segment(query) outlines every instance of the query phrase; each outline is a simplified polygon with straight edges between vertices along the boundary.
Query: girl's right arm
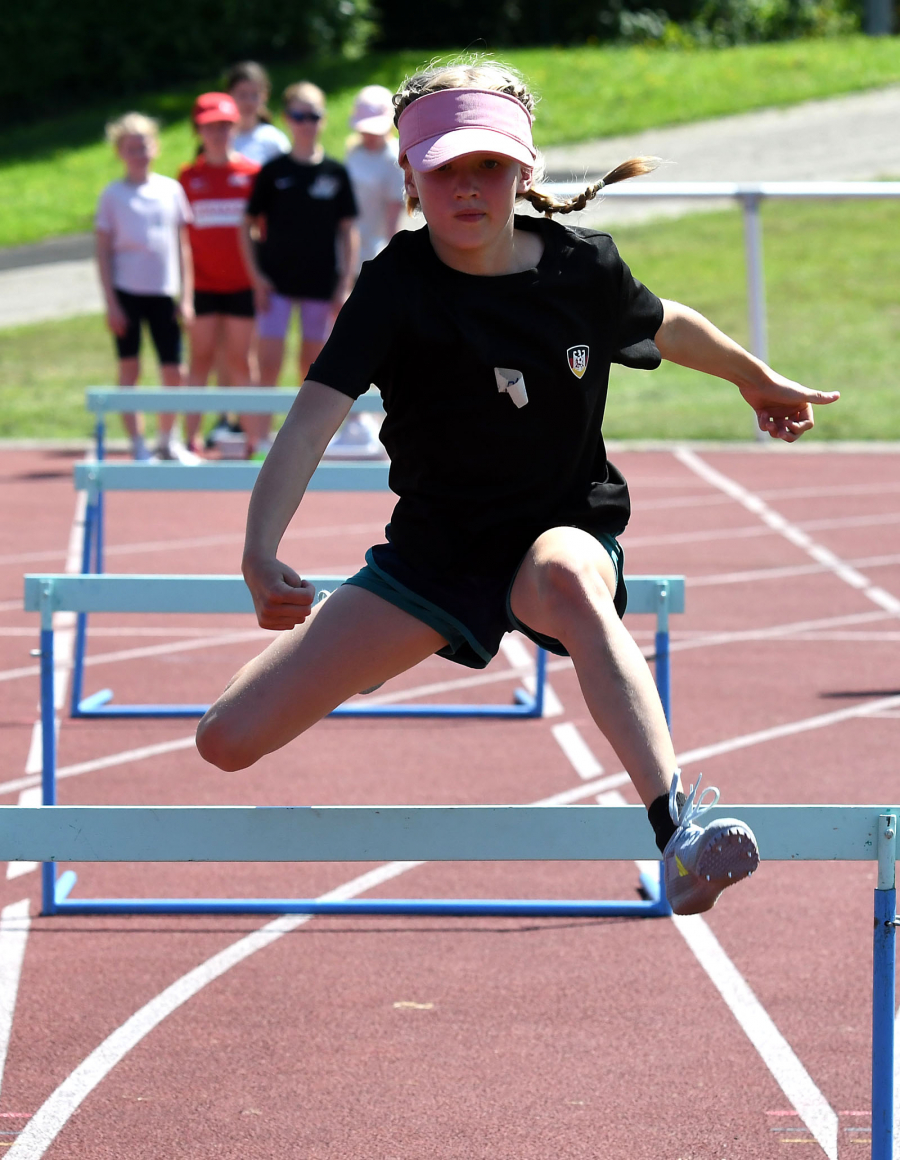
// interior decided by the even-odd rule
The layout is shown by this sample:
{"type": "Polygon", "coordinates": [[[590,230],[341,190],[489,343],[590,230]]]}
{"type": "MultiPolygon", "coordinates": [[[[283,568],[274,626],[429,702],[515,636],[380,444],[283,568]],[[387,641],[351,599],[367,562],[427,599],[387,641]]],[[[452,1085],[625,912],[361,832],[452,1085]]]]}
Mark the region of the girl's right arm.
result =
{"type": "Polygon", "coordinates": [[[350,397],[324,384],[307,380],[299,392],[271,449],[263,462],[249,505],[242,571],[252,596],[260,627],[287,631],[306,619],[312,608],[314,589],[292,569],[276,558],[281,539],[304,494],[309,481],[329,441],[349,412],[353,401],[350,397]]]}
{"type": "Polygon", "coordinates": [[[265,314],[269,308],[269,295],[274,289],[274,285],[263,273],[258,264],[254,242],[254,236],[264,224],[264,219],[260,216],[245,215],[239,228],[239,245],[253,288],[256,314],[265,314]]]}

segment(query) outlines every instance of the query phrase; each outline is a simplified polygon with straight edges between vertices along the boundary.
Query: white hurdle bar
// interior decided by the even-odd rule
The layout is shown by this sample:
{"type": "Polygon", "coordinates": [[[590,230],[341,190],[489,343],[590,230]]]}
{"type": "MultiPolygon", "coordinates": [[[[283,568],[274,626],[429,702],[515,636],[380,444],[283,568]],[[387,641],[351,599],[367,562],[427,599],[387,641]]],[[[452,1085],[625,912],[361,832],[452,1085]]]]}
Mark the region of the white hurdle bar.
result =
{"type": "MultiPolygon", "coordinates": [[[[361,807],[206,807],[0,806],[0,860],[121,862],[482,861],[631,860],[651,857],[655,849],[643,807],[549,806],[361,807]]],[[[898,806],[793,806],[743,806],[710,810],[710,818],[736,812],[755,830],[763,860],[844,860],[877,862],[873,967],[872,1088],[872,1160],[893,1160],[893,1083],[897,825],[898,806]]],[[[318,903],[307,912],[329,913],[329,903],[318,903]]]]}
{"type": "MultiPolygon", "coordinates": [[[[73,661],[71,715],[78,717],[202,717],[208,705],[184,704],[111,705],[112,691],[108,688],[85,697],[83,691],[85,657],[85,617],[92,612],[207,613],[218,614],[253,613],[251,596],[241,575],[190,575],[90,574],[82,575],[37,575],[25,577],[25,609],[42,613],[42,630],[51,629],[53,611],[74,611],[78,613],[78,638],[73,661]]],[[[683,576],[626,576],[628,613],[653,615],[656,620],[654,663],[656,683],[667,720],[671,720],[671,685],[669,615],[683,613],[686,602],[683,576]]],[[[541,717],[548,655],[538,647],[534,693],[517,689],[513,705],[473,703],[409,705],[344,705],[333,711],[334,716],[449,717],[541,717]]],[[[317,600],[339,587],[347,577],[330,575],[306,577],[315,588],[317,600]]]]}
{"type": "MultiPolygon", "coordinates": [[[[297,395],[297,388],[149,388],[135,389],[95,386],[86,390],[86,407],[95,417],[96,458],[103,459],[105,454],[107,417],[113,414],[144,413],[193,413],[236,412],[240,414],[286,414],[297,395]]],[[[381,397],[377,390],[371,389],[352,403],[350,412],[384,412],[381,397]]]]}
{"type": "MultiPolygon", "coordinates": [[[[262,465],[254,462],[197,465],[93,462],[78,463],[74,470],[75,487],[88,493],[82,563],[82,574],[103,573],[103,497],[106,491],[251,491],[262,465]]],[[[530,718],[543,716],[547,658],[545,650],[537,648],[533,693],[524,687],[515,690],[513,704],[499,705],[442,706],[386,707],[356,705],[335,710],[340,716],[486,716],[498,718],[530,718]]],[[[668,615],[684,611],[684,587],[681,578],[659,578],[663,586],[653,593],[629,591],[629,608],[631,612],[657,613],[655,651],[657,684],[667,719],[671,721],[670,698],[668,615]]],[[[376,491],[389,489],[389,464],[385,462],[327,462],[319,464],[307,488],[311,491],[376,491]]],[[[87,611],[78,612],[70,708],[71,716],[165,716],[159,705],[152,712],[107,708],[108,696],[83,699],[84,669],[87,644],[87,611]]],[[[169,716],[196,716],[195,707],[180,711],[171,709],[169,716]]]]}
{"type": "MultiPolygon", "coordinates": [[[[40,575],[25,577],[25,610],[40,612],[42,780],[42,801],[45,806],[56,805],[57,734],[55,722],[53,614],[58,611],[92,612],[99,611],[167,613],[216,613],[250,611],[253,602],[241,576],[106,576],[40,575]]],[[[77,910],[81,913],[303,913],[316,903],[310,899],[163,899],[72,900],[67,897],[76,879],[72,870],[57,880],[53,864],[43,863],[43,904],[45,913],[77,910]]],[[[653,867],[640,874],[641,899],[609,900],[484,900],[476,905],[479,914],[660,917],[670,913],[657,853],[653,867]]],[[[657,638],[663,640],[668,659],[668,613],[683,608],[684,586],[682,577],[635,577],[628,580],[646,612],[657,611],[657,638]]],[[[207,706],[109,706],[105,716],[200,716],[207,706]]],[[[370,706],[369,714],[419,716],[433,715],[435,706],[370,706]]],[[[467,900],[433,900],[428,913],[447,915],[474,913],[467,900]]],[[[495,706],[453,705],[445,715],[459,717],[497,715],[495,706]]],[[[668,709],[668,667],[657,668],[664,708],[668,709]]],[[[323,587],[342,582],[337,577],[314,578],[323,587]]],[[[387,902],[388,913],[396,913],[407,903],[387,902]]],[[[112,695],[108,689],[87,700],[105,701],[112,695]]],[[[84,715],[103,715],[102,706],[84,715]]],[[[364,905],[370,912],[378,907],[371,900],[364,905]]],[[[349,713],[354,707],[343,706],[337,712],[349,713]]],[[[361,904],[347,903],[354,913],[361,904]]],[[[421,903],[410,903],[419,914],[421,903]]]]}

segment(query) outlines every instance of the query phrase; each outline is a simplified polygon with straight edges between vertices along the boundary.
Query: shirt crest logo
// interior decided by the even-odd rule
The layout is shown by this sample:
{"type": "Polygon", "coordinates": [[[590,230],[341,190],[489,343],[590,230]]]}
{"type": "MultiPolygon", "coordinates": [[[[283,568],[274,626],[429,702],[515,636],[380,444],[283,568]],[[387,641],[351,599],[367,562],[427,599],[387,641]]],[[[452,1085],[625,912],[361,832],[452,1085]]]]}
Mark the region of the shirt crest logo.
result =
{"type": "Polygon", "coordinates": [[[587,369],[589,358],[589,346],[585,345],[578,345],[568,348],[567,352],[568,365],[573,374],[580,380],[584,375],[587,369]]]}

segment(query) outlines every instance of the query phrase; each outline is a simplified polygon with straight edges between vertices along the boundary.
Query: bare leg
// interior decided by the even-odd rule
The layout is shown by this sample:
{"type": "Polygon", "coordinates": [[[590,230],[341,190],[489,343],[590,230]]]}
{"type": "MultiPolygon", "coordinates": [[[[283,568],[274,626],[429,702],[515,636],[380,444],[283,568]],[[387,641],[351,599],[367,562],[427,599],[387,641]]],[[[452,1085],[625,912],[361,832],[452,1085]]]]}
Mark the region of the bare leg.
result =
{"type": "Polygon", "coordinates": [[[318,356],[324,346],[324,342],[303,338],[301,343],[299,361],[299,367],[300,383],[302,384],[306,377],[312,364],[318,356]]]}
{"type": "MultiPolygon", "coordinates": [[[[119,360],[119,386],[126,388],[132,388],[136,386],[140,372],[139,359],[136,357],[119,360]]],[[[144,437],[144,420],[142,414],[124,412],[122,416],[123,424],[129,437],[133,442],[139,437],[144,437]]]]}
{"type": "Polygon", "coordinates": [[[266,337],[259,337],[258,345],[259,382],[262,387],[277,387],[284,356],[285,343],[283,339],[266,337]]]}
{"type": "Polygon", "coordinates": [[[376,595],[354,586],[342,586],[326,601],[319,605],[304,624],[281,634],[265,651],[241,669],[198,725],[197,742],[202,757],[229,772],[248,767],[265,754],[282,747],[351,696],[407,670],[447,643],[435,630],[376,595]]]}
{"type": "MultiPolygon", "coordinates": [[[[168,388],[180,388],[185,384],[182,369],[179,364],[161,364],[160,369],[162,384],[168,388]]],[[[170,437],[174,422],[175,414],[161,413],[158,417],[158,435],[160,442],[164,442],[170,437]]]]}
{"type": "Polygon", "coordinates": [[[613,607],[614,571],[607,553],[588,533],[572,528],[554,528],[539,537],[520,568],[510,596],[514,614],[532,629],[562,641],[572,658],[584,697],[593,719],[615,749],[645,805],[668,791],[677,763],[666,721],[651,673],[638,647],[613,607]]]}
{"type": "MultiPolygon", "coordinates": [[[[249,358],[254,329],[254,320],[250,318],[227,316],[223,319],[224,327],[223,340],[227,361],[228,385],[234,387],[255,386],[249,358]]],[[[252,447],[260,438],[261,416],[255,415],[241,415],[241,424],[252,447]]]]}
{"type": "MultiPolygon", "coordinates": [[[[190,386],[206,387],[216,356],[220,327],[221,315],[209,314],[195,318],[191,331],[190,361],[187,379],[190,386]]],[[[189,446],[198,434],[202,416],[198,414],[190,414],[185,416],[185,439],[189,446]]]]}

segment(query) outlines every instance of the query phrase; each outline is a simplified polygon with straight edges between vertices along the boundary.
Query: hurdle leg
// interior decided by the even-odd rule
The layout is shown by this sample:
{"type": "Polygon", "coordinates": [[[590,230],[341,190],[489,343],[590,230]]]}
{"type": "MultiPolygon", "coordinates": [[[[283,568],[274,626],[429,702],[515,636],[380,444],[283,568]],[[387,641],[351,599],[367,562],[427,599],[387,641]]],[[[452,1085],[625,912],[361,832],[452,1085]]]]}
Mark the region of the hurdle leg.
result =
{"type": "MultiPolygon", "coordinates": [[[[42,805],[47,806],[56,805],[56,743],[54,689],[54,635],[52,625],[52,610],[49,606],[49,599],[45,599],[42,611],[40,681],[41,722],[42,732],[42,805]]],[[[42,863],[42,914],[49,915],[55,913],[56,868],[54,863],[42,863]]]]}
{"type": "Polygon", "coordinates": [[[893,1134],[894,1070],[896,900],[895,866],[897,853],[896,815],[880,815],[877,840],[878,858],[878,877],[874,908],[872,1064],[872,1160],[893,1160],[893,1134]]]}
{"type": "MultiPolygon", "coordinates": [[[[73,658],[70,715],[76,717],[83,695],[84,666],[86,647],[87,613],[80,611],[77,615],[73,658]]],[[[94,498],[89,491],[85,511],[82,548],[81,571],[83,575],[91,572],[93,530],[95,517],[94,498]]],[[[102,446],[102,426],[98,421],[97,431],[98,451],[102,446]]]]}
{"type": "MultiPolygon", "coordinates": [[[[668,585],[661,582],[658,593],[657,620],[654,655],[654,677],[667,724],[671,732],[671,713],[670,648],[668,614],[668,585]]],[[[666,897],[663,861],[658,861],[654,872],[645,871],[640,874],[641,891],[653,906],[649,913],[655,916],[668,917],[673,913],[666,897]]]]}

